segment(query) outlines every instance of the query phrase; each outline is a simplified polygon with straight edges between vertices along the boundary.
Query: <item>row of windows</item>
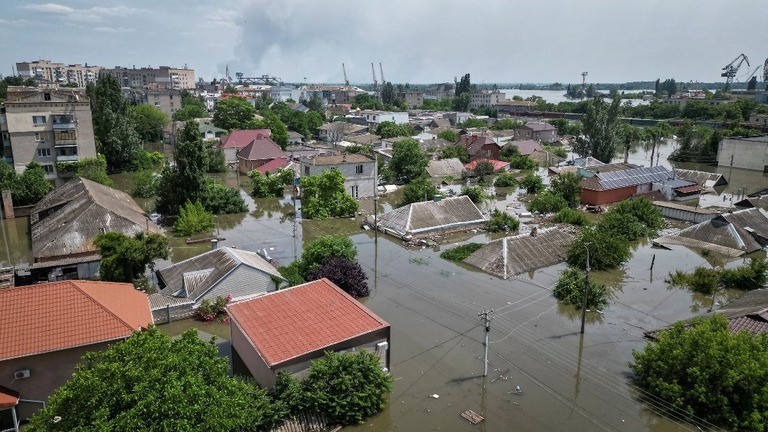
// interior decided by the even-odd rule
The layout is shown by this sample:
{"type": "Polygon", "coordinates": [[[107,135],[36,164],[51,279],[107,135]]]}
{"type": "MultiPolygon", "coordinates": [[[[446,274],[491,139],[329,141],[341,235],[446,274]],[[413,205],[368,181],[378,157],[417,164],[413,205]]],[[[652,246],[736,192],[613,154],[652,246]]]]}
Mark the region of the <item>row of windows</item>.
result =
{"type": "MultiPolygon", "coordinates": [[[[77,148],[69,149],[63,149],[59,148],[61,149],[57,149],[57,156],[78,156],[77,148]]],[[[51,148],[37,148],[37,157],[51,157],[51,148]]]]}
{"type": "MultiPolygon", "coordinates": [[[[361,165],[357,165],[355,169],[356,174],[363,174],[363,170],[364,168],[362,164],[361,165]]],[[[304,173],[305,176],[310,176],[310,166],[305,166],[304,173]]]]}

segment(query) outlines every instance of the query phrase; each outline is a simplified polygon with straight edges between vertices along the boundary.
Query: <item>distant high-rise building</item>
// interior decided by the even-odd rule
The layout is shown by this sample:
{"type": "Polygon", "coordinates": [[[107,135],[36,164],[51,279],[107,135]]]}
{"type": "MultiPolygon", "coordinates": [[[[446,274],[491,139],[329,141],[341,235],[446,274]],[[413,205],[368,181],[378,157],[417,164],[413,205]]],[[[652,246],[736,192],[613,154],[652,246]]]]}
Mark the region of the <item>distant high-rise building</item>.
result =
{"type": "Polygon", "coordinates": [[[4,161],[12,165],[17,172],[23,172],[27,164],[33,161],[40,163],[46,173],[46,178],[59,185],[66,179],[74,174],[68,170],[57,170],[57,163],[75,162],[85,158],[95,158],[97,154],[95,144],[90,103],[82,90],[65,88],[8,87],[7,97],[0,112],[0,141],[2,145],[4,161]]]}
{"type": "Polygon", "coordinates": [[[161,66],[158,68],[145,67],[136,69],[136,67],[128,68],[117,66],[111,69],[102,69],[101,76],[108,74],[115,76],[122,87],[157,89],[173,89],[177,90],[186,89],[195,89],[194,69],[188,69],[186,65],[182,68],[174,68],[167,66],[161,66]]]}
{"type": "Polygon", "coordinates": [[[42,87],[74,85],[78,87],[84,87],[89,83],[97,81],[102,67],[77,64],[54,63],[49,60],[36,60],[38,61],[16,63],[17,74],[22,77],[27,78],[32,78],[42,87]]]}

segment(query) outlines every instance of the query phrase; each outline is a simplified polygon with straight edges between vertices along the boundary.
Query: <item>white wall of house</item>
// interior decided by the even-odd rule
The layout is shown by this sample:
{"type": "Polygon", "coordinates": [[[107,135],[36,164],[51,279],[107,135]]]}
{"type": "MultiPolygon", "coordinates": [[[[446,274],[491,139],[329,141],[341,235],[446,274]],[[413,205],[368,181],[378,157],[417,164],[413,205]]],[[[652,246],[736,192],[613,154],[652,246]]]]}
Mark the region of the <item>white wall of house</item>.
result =
{"type": "Polygon", "coordinates": [[[376,183],[374,175],[375,161],[359,163],[344,163],[336,165],[314,165],[302,161],[300,168],[300,177],[318,175],[327,170],[334,168],[338,168],[345,179],[344,185],[346,193],[350,194],[354,198],[365,198],[374,196],[376,183]]]}
{"type": "Polygon", "coordinates": [[[360,113],[365,118],[368,123],[377,124],[387,121],[393,122],[397,124],[405,124],[409,123],[409,117],[407,112],[395,112],[373,111],[364,111],[360,113]]]}

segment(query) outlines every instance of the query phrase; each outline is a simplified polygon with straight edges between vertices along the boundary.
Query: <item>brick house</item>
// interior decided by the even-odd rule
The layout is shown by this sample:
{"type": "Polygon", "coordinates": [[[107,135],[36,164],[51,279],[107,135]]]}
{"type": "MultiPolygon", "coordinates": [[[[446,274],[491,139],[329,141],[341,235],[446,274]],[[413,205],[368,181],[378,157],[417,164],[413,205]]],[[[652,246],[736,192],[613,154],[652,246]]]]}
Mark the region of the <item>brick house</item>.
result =
{"type": "Polygon", "coordinates": [[[532,140],[540,142],[549,142],[557,140],[557,131],[556,127],[548,123],[536,122],[528,122],[523,126],[515,130],[515,139],[520,140],[532,140]]]}
{"type": "Polygon", "coordinates": [[[471,159],[493,159],[498,160],[500,157],[500,147],[491,137],[467,134],[462,136],[457,143],[457,145],[462,145],[467,149],[471,159]]]}

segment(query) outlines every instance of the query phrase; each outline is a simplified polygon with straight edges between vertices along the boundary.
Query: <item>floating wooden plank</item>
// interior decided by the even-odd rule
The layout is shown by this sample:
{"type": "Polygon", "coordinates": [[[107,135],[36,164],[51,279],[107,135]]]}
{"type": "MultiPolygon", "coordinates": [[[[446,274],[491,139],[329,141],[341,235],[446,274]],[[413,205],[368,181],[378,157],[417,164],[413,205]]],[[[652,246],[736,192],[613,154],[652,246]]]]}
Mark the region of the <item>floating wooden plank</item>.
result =
{"type": "Polygon", "coordinates": [[[460,414],[463,418],[467,419],[470,423],[474,424],[478,424],[484,420],[484,417],[478,414],[471,410],[468,410],[460,414]]]}

